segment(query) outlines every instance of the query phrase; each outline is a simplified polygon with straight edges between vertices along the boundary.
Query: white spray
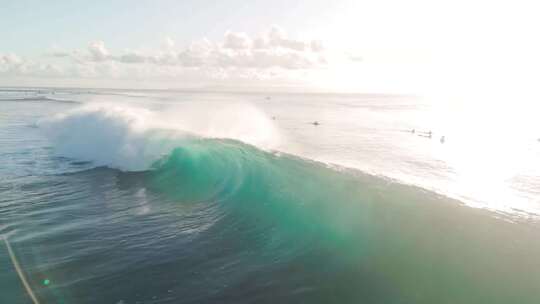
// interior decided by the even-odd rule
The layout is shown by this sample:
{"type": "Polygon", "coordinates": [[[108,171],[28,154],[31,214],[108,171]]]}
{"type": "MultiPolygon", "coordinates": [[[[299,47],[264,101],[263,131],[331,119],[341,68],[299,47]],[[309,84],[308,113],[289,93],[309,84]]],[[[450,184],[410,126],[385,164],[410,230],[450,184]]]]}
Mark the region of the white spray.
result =
{"type": "Polygon", "coordinates": [[[79,160],[90,161],[97,165],[132,171],[147,170],[156,160],[170,152],[175,147],[182,144],[182,139],[195,136],[210,138],[226,138],[238,140],[265,149],[275,149],[280,141],[278,133],[271,120],[255,107],[247,104],[228,105],[220,109],[203,104],[199,106],[179,107],[168,107],[166,111],[156,111],[125,105],[117,105],[93,103],[39,122],[38,125],[52,142],[54,150],[58,155],[79,160]]]}

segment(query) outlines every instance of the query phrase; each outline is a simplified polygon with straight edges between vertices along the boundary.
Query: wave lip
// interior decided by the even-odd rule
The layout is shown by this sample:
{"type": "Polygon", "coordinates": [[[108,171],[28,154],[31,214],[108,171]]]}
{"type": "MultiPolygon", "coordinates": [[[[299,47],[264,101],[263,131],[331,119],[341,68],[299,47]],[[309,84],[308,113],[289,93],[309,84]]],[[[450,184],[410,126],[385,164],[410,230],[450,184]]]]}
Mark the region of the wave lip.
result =
{"type": "Polygon", "coordinates": [[[37,124],[45,133],[50,140],[57,155],[84,161],[91,161],[97,166],[104,166],[129,171],[143,171],[151,168],[153,164],[174,149],[183,145],[185,141],[195,138],[224,138],[237,140],[266,149],[272,149],[280,139],[272,123],[265,115],[249,105],[239,105],[223,110],[216,110],[209,113],[208,109],[201,108],[167,111],[166,115],[141,108],[104,104],[95,104],[85,106],[41,121],[37,124]]]}

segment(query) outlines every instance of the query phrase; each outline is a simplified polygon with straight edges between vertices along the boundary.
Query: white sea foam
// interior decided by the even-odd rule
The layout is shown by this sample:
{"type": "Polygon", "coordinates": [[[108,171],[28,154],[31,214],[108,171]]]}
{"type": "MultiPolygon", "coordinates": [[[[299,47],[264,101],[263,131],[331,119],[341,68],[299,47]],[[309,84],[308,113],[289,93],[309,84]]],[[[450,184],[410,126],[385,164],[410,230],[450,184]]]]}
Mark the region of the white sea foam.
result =
{"type": "Polygon", "coordinates": [[[107,166],[124,170],[135,171],[147,170],[158,159],[169,152],[176,146],[181,145],[184,138],[196,136],[211,138],[225,138],[234,139],[266,149],[273,149],[279,141],[278,133],[270,120],[254,107],[246,104],[229,105],[222,109],[195,107],[188,109],[175,108],[164,112],[158,112],[126,105],[92,104],[40,121],[38,125],[52,142],[54,150],[58,155],[79,160],[91,161],[98,166],[107,166]]]}

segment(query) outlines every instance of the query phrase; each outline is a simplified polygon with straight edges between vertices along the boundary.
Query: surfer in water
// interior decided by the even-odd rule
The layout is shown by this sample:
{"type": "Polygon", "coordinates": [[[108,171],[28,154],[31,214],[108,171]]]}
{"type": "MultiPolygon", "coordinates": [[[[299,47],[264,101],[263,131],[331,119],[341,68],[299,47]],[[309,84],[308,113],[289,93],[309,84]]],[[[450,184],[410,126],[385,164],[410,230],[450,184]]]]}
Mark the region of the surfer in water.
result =
{"type": "Polygon", "coordinates": [[[418,132],[418,136],[429,138],[432,138],[432,132],[431,130],[427,132],[418,132]]]}
{"type": "Polygon", "coordinates": [[[311,123],[315,126],[318,126],[319,124],[319,122],[317,121],[315,121],[311,123]]]}

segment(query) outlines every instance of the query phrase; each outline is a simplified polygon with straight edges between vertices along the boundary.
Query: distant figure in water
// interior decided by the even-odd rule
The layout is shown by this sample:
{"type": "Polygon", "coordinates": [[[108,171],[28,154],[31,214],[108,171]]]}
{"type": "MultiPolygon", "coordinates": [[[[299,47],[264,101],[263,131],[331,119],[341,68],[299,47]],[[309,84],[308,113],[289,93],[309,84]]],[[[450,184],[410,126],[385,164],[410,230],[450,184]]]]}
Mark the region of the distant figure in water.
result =
{"type": "Polygon", "coordinates": [[[443,136],[440,138],[440,142],[443,143],[445,142],[445,136],[443,136]]]}
{"type": "Polygon", "coordinates": [[[412,129],[411,132],[412,133],[414,134],[415,133],[415,129],[412,129]]]}
{"type": "Polygon", "coordinates": [[[432,132],[431,130],[428,132],[420,131],[418,132],[418,136],[428,138],[430,138],[431,140],[432,136],[432,132]]]}
{"type": "Polygon", "coordinates": [[[314,121],[312,124],[316,126],[320,125],[319,124],[319,122],[318,121],[314,121]]]}

